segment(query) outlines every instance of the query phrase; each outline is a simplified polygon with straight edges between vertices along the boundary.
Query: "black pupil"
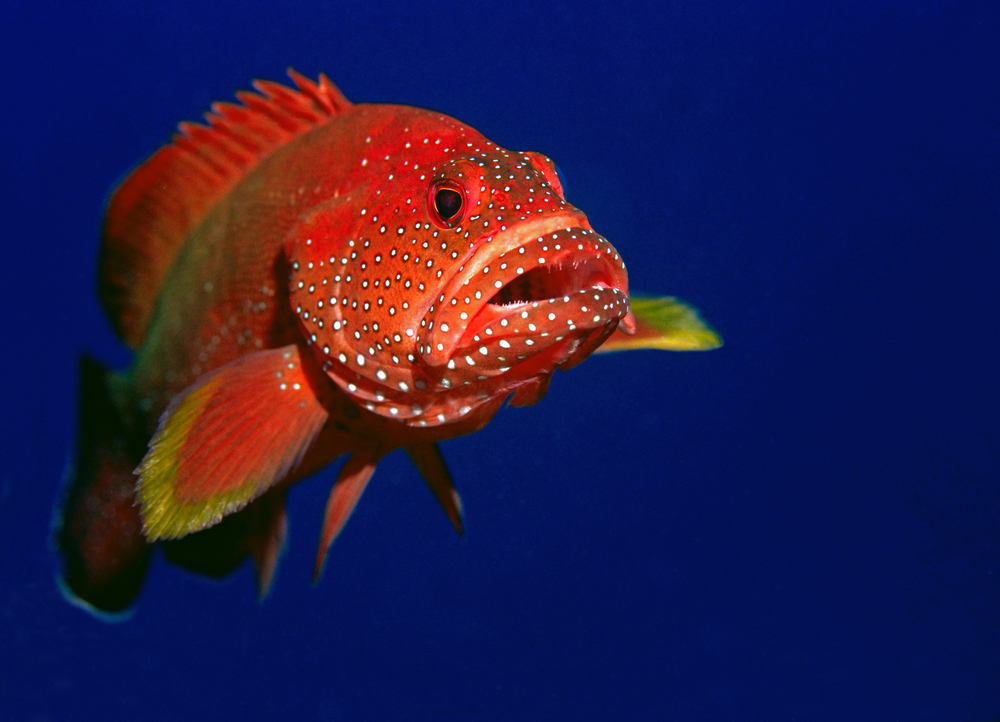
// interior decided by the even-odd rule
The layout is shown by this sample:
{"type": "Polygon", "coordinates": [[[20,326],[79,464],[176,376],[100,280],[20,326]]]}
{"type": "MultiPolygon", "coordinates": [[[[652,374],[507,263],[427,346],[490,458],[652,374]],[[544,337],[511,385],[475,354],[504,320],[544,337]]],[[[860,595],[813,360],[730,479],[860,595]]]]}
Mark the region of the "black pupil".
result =
{"type": "Polygon", "coordinates": [[[435,206],[438,213],[443,220],[448,221],[452,219],[458,214],[461,209],[462,203],[462,197],[460,193],[452,189],[445,188],[437,191],[435,195],[435,206]]]}

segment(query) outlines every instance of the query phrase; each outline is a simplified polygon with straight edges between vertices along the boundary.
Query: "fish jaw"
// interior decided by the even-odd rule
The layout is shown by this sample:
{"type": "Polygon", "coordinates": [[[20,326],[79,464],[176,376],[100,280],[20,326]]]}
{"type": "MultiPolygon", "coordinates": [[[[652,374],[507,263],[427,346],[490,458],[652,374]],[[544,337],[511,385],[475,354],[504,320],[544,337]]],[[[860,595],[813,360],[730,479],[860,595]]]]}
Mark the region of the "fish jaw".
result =
{"type": "MultiPolygon", "coordinates": [[[[592,229],[582,213],[574,211],[526,221],[502,231],[482,243],[448,283],[426,318],[417,346],[420,359],[427,367],[464,371],[476,380],[509,372],[512,367],[569,339],[580,340],[598,330],[602,340],[621,324],[627,333],[630,326],[627,275],[623,260],[611,244],[592,229]]],[[[591,344],[564,343],[564,353],[554,355],[552,367],[566,365],[580,349],[591,344]]]]}
{"type": "Polygon", "coordinates": [[[412,358],[414,382],[406,388],[380,378],[373,379],[328,359],[323,366],[329,377],[367,411],[419,428],[460,424],[464,433],[483,427],[509,396],[515,405],[533,404],[543,396],[555,368],[566,369],[584,360],[618,328],[631,329],[626,270],[616,249],[590,227],[583,213],[574,210],[527,221],[481,238],[424,313],[412,358]]]}

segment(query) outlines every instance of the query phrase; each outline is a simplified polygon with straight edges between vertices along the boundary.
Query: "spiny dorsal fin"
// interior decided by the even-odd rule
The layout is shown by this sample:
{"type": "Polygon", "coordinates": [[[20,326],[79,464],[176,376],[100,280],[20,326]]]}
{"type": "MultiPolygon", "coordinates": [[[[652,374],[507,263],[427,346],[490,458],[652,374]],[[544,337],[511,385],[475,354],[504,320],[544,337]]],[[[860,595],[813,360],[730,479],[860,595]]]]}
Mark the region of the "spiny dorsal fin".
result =
{"type": "Polygon", "coordinates": [[[254,81],[257,92],[238,92],[237,97],[243,104],[215,103],[206,115],[207,125],[182,122],[171,144],[162,147],[132,173],[113,193],[106,212],[99,275],[100,298],[118,335],[134,349],[141,344],[160,288],[179,250],[217,202],[268,155],[281,146],[351,108],[351,104],[323,73],[316,83],[289,69],[297,90],[269,81],[254,81]]]}

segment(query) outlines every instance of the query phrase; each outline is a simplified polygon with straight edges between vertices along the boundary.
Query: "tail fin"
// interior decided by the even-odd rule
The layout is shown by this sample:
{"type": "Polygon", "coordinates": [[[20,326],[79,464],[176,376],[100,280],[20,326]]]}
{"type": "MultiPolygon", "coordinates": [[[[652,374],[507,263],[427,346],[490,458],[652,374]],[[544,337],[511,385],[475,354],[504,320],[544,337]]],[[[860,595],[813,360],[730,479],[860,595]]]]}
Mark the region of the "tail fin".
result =
{"type": "Polygon", "coordinates": [[[142,535],[139,509],[134,503],[135,477],[132,472],[142,458],[146,445],[130,441],[127,427],[113,404],[108,390],[106,369],[85,355],[81,358],[78,441],[75,464],[68,472],[69,485],[56,519],[57,545],[63,560],[62,588],[71,601],[96,612],[120,612],[129,606],[140,590],[148,567],[152,548],[142,535]]]}

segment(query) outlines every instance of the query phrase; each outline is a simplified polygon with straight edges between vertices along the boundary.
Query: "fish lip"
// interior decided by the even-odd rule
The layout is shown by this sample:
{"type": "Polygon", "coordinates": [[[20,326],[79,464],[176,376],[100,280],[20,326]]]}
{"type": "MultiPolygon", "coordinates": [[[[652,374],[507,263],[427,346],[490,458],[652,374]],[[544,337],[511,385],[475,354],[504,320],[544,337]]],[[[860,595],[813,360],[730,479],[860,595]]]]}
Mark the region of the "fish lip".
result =
{"type": "Polygon", "coordinates": [[[582,212],[572,211],[519,222],[482,241],[469,257],[449,280],[436,305],[425,317],[428,329],[418,340],[417,349],[423,362],[433,367],[446,365],[457,350],[479,340],[475,332],[483,323],[475,324],[487,307],[492,305],[491,322],[513,314],[530,305],[538,306],[539,302],[527,301],[501,305],[489,304],[496,292],[515,279],[543,266],[562,268],[569,264],[600,280],[593,285],[581,286],[578,291],[588,290],[627,293],[627,275],[620,257],[611,244],[592,229],[582,212]],[[494,281],[490,290],[475,298],[473,293],[463,297],[463,289],[468,288],[470,281],[482,275],[489,275],[494,281]],[[516,251],[517,265],[508,258],[508,268],[500,268],[501,258],[516,251]],[[537,252],[528,253],[534,243],[542,243],[537,252]],[[563,232],[568,233],[564,241],[558,236],[563,232]]]}

